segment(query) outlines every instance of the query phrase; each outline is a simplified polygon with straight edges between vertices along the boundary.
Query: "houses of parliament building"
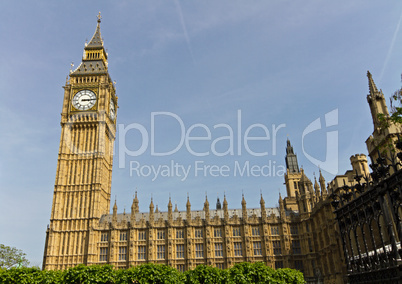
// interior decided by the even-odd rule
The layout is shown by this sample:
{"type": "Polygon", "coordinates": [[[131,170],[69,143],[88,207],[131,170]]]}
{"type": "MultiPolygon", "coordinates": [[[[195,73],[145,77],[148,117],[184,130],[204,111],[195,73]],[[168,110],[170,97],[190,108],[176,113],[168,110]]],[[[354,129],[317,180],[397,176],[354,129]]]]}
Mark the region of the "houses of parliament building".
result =
{"type": "MultiPolygon", "coordinates": [[[[100,31],[100,16],[93,38],[85,45],[83,59],[79,66],[69,74],[64,89],[61,122],[61,136],[50,223],[46,235],[43,263],[43,269],[64,269],[80,264],[111,264],[118,268],[125,268],[150,262],[169,265],[183,271],[194,268],[201,263],[224,269],[241,262],[262,262],[273,268],[293,268],[302,271],[307,281],[325,283],[343,283],[346,270],[338,228],[328,195],[346,183],[354,184],[353,174],[369,175],[366,155],[358,154],[351,157],[351,170],[327,183],[320,172],[318,179],[310,180],[299,165],[291,144],[287,141],[285,158],[287,171],[284,176],[287,194],[285,198],[279,197],[279,207],[267,208],[261,194],[260,208],[248,208],[244,195],[241,201],[241,209],[230,209],[226,197],[212,205],[206,197],[202,210],[193,210],[188,198],[185,212],[174,208],[170,199],[166,202],[168,211],[159,211],[151,201],[148,212],[140,212],[137,194],[133,200],[130,213],[118,213],[116,203],[110,215],[113,148],[116,131],[116,112],[118,101],[114,85],[108,71],[108,58],[100,31]]],[[[369,72],[369,93],[367,97],[375,126],[378,113],[388,113],[383,94],[376,87],[369,72]]],[[[375,151],[380,136],[375,130],[367,142],[370,155],[375,151]]]]}

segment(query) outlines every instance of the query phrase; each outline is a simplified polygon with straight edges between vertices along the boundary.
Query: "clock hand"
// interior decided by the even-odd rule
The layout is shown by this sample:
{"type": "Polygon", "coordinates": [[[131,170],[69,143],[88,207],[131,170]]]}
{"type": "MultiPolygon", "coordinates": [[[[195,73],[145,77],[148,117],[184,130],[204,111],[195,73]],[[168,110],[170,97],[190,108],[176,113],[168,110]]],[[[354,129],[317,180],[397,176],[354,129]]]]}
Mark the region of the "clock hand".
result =
{"type": "Polygon", "coordinates": [[[97,99],[81,99],[81,101],[90,101],[95,100],[97,99]]]}

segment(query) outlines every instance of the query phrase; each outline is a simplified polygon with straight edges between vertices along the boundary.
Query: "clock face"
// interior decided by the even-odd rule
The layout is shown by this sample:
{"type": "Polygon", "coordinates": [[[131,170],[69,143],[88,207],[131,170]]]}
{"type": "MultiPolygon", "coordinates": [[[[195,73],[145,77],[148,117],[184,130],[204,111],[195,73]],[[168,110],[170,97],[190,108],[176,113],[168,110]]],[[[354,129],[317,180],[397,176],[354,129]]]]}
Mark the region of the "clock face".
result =
{"type": "Polygon", "coordinates": [[[110,101],[110,116],[113,121],[115,118],[116,113],[115,106],[115,105],[112,99],[110,101]]]}
{"type": "Polygon", "coordinates": [[[89,90],[82,90],[78,92],[77,92],[74,97],[72,103],[73,106],[78,110],[86,110],[90,109],[95,105],[96,101],[96,97],[95,93],[89,90]]]}

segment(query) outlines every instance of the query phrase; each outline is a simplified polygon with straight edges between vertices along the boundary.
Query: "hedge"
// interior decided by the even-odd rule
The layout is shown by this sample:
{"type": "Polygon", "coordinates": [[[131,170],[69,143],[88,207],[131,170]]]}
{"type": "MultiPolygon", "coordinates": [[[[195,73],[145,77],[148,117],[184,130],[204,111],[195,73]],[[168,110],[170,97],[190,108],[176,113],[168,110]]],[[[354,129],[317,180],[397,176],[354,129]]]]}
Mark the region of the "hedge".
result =
{"type": "Polygon", "coordinates": [[[128,269],[115,269],[110,265],[95,265],[89,266],[81,265],[61,271],[57,270],[53,271],[42,271],[38,268],[22,268],[0,269],[0,283],[11,284],[17,283],[22,284],[90,284],[96,283],[101,284],[188,284],[246,284],[261,283],[284,284],[300,284],[305,283],[303,275],[300,271],[287,268],[275,270],[261,263],[248,263],[247,262],[237,264],[228,269],[219,269],[215,267],[203,265],[198,265],[195,269],[187,271],[183,273],[169,266],[149,263],[132,267],[128,269]]]}

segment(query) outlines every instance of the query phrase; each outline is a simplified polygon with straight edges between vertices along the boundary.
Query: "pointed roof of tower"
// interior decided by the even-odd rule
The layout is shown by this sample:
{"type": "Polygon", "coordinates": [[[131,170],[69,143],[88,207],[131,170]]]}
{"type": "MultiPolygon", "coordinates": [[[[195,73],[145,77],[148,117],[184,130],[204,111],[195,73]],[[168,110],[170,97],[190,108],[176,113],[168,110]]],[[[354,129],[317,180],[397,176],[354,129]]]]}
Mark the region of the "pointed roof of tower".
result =
{"type": "Polygon", "coordinates": [[[314,187],[316,190],[319,189],[319,185],[315,176],[314,177],[314,181],[315,179],[314,183],[314,187]]]}
{"type": "Polygon", "coordinates": [[[138,213],[139,211],[139,205],[138,207],[139,202],[137,196],[137,191],[135,191],[135,197],[133,199],[132,205],[131,207],[132,213],[138,213]]]}
{"type": "Polygon", "coordinates": [[[289,139],[287,139],[286,155],[285,158],[286,166],[290,173],[299,173],[299,169],[298,165],[297,158],[296,154],[295,154],[292,146],[289,139]]]}
{"type": "Polygon", "coordinates": [[[242,206],[245,206],[246,204],[245,197],[244,199],[244,194],[242,194],[242,201],[241,202],[242,206]]]}
{"type": "Polygon", "coordinates": [[[73,75],[102,74],[108,74],[107,69],[108,71],[107,53],[103,45],[103,42],[100,31],[100,26],[101,18],[99,13],[97,22],[97,26],[94,34],[89,43],[85,45],[83,58],[79,66],[72,72],[70,72],[70,76],[73,75]]]}
{"type": "Polygon", "coordinates": [[[222,209],[221,203],[219,197],[217,197],[216,208],[217,210],[222,209]]]}
{"type": "Polygon", "coordinates": [[[186,206],[187,208],[191,206],[191,204],[189,200],[189,195],[187,192],[187,199],[186,206]]]}
{"type": "Polygon", "coordinates": [[[114,202],[113,210],[117,210],[117,202],[115,198],[115,204],[114,202]]]}
{"type": "Polygon", "coordinates": [[[320,184],[322,181],[325,185],[325,180],[322,174],[321,170],[319,170],[320,175],[319,178],[320,184]]]}
{"type": "Polygon", "coordinates": [[[378,93],[378,90],[375,84],[371,74],[368,70],[367,73],[367,74],[369,86],[370,95],[374,95],[374,94],[378,93]]]}
{"type": "Polygon", "coordinates": [[[137,191],[135,191],[135,197],[133,199],[132,205],[132,209],[135,208],[137,208],[139,203],[137,196],[137,191]]]}
{"type": "Polygon", "coordinates": [[[103,41],[101,35],[100,28],[101,18],[101,14],[100,11],[97,17],[98,18],[97,23],[97,27],[95,32],[89,43],[86,45],[85,49],[93,49],[102,48],[103,46],[103,41]]]}
{"type": "Polygon", "coordinates": [[[290,142],[289,138],[287,138],[287,142],[286,153],[289,154],[294,154],[293,148],[290,142]]]}
{"type": "Polygon", "coordinates": [[[261,207],[263,204],[265,207],[265,200],[263,199],[262,192],[260,194],[260,203],[261,207]]]}
{"type": "Polygon", "coordinates": [[[209,202],[207,198],[207,194],[206,192],[205,197],[204,208],[209,207],[209,202]]]}
{"type": "Polygon", "coordinates": [[[151,207],[153,212],[154,206],[153,201],[153,197],[151,197],[151,200],[149,208],[151,209],[151,207]]]}

